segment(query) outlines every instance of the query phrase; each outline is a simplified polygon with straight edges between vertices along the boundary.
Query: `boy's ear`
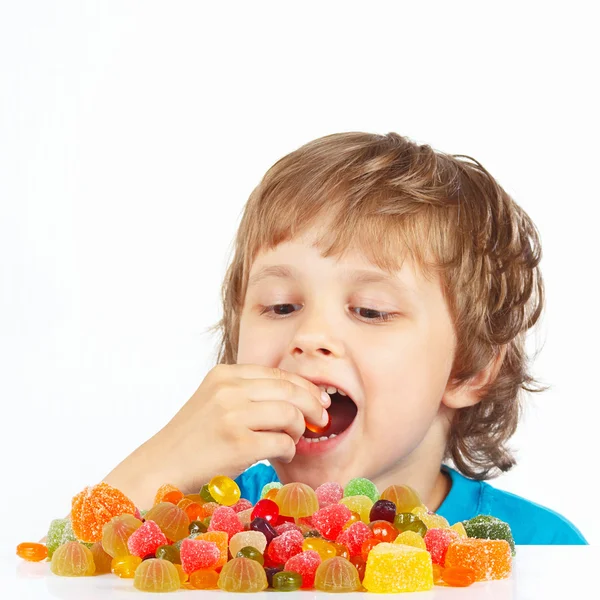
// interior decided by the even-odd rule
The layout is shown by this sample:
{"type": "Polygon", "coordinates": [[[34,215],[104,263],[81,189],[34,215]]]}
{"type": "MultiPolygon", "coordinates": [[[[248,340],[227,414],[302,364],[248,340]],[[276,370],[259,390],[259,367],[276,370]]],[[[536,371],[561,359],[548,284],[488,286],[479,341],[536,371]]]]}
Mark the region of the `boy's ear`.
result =
{"type": "Polygon", "coordinates": [[[481,399],[481,389],[488,384],[495,380],[502,365],[506,352],[507,346],[503,344],[500,348],[497,355],[493,358],[487,366],[462,385],[454,388],[453,389],[449,382],[441,402],[448,407],[455,409],[463,408],[477,404],[481,399]]]}

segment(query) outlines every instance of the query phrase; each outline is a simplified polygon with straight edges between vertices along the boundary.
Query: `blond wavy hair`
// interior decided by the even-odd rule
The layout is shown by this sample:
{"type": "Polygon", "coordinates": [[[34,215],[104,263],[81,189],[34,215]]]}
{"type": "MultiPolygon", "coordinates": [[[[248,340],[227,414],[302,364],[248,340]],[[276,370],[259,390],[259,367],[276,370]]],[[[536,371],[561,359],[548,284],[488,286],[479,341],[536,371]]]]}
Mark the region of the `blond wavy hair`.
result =
{"type": "Polygon", "coordinates": [[[240,319],[250,269],[258,253],[291,239],[327,215],[332,217],[331,236],[318,243],[324,257],[338,256],[350,247],[359,247],[373,264],[390,273],[400,269],[407,253],[427,278],[438,274],[455,329],[457,345],[449,382],[453,388],[463,385],[502,354],[497,376],[480,390],[478,404],[457,410],[452,421],[444,459],[451,459],[458,470],[472,479],[488,479],[510,469],[517,462],[507,443],[515,431],[522,412],[523,391],[538,392],[546,390],[529,374],[524,335],[539,319],[544,303],[544,288],[539,265],[541,258],[540,236],[533,222],[479,162],[469,156],[445,154],[393,132],[383,135],[359,132],[331,134],[308,143],[280,159],[268,170],[246,202],[221,291],[224,316],[208,330],[220,334],[216,363],[236,364],[240,319]]]}

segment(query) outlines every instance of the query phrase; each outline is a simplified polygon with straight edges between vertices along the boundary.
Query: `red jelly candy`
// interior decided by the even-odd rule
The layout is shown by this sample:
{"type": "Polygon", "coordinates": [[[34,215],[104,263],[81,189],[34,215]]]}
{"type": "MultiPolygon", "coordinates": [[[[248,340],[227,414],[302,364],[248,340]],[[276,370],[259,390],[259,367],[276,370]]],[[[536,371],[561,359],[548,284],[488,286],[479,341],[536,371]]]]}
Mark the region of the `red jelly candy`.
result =
{"type": "Polygon", "coordinates": [[[208,530],[209,531],[222,531],[228,533],[228,540],[235,534],[244,531],[244,527],[235,511],[231,507],[225,506],[220,506],[213,512],[208,530]]]}
{"type": "Polygon", "coordinates": [[[146,521],[130,535],[127,541],[128,548],[132,555],[143,558],[149,555],[154,555],[158,547],[162,545],[168,545],[169,542],[159,526],[152,520],[146,521]]]}
{"type": "Polygon", "coordinates": [[[279,507],[273,500],[263,499],[257,502],[251,514],[251,520],[257,518],[261,518],[273,525],[277,523],[279,515],[279,507]]]}
{"type": "Polygon", "coordinates": [[[312,550],[308,550],[292,556],[285,564],[284,569],[286,571],[292,571],[298,573],[302,576],[302,588],[313,588],[315,576],[317,569],[321,563],[321,558],[317,551],[312,550]]]}
{"type": "Polygon", "coordinates": [[[324,508],[326,506],[338,503],[343,497],[343,487],[339,484],[335,482],[328,482],[321,485],[315,490],[320,508],[324,508]]]}
{"type": "Polygon", "coordinates": [[[370,523],[369,526],[371,529],[375,538],[381,541],[390,543],[394,541],[399,534],[399,532],[389,521],[385,520],[378,520],[370,523]]]}
{"type": "Polygon", "coordinates": [[[424,539],[426,548],[431,555],[433,563],[444,566],[446,554],[449,545],[460,537],[458,533],[450,529],[432,528],[426,532],[424,539]]]}
{"type": "Polygon", "coordinates": [[[220,551],[215,542],[185,538],[181,544],[180,550],[181,564],[184,572],[190,574],[197,570],[201,569],[214,568],[217,564],[221,555],[220,551]]]}
{"type": "Polygon", "coordinates": [[[268,547],[267,552],[268,556],[274,564],[284,564],[293,556],[302,552],[302,545],[304,541],[304,537],[299,531],[291,530],[284,533],[274,538],[268,547]]]}
{"type": "Polygon", "coordinates": [[[252,504],[249,500],[242,498],[240,498],[237,503],[231,506],[232,509],[237,513],[250,509],[254,506],[252,504]]]}
{"type": "Polygon", "coordinates": [[[329,540],[335,541],[342,530],[344,525],[351,518],[351,512],[349,508],[342,504],[332,504],[316,511],[312,517],[312,523],[315,529],[324,537],[329,540]]]}
{"type": "Polygon", "coordinates": [[[351,556],[360,555],[363,543],[374,536],[372,530],[365,524],[361,521],[353,523],[348,529],[342,531],[339,535],[336,540],[337,543],[345,545],[348,549],[351,556]]]}

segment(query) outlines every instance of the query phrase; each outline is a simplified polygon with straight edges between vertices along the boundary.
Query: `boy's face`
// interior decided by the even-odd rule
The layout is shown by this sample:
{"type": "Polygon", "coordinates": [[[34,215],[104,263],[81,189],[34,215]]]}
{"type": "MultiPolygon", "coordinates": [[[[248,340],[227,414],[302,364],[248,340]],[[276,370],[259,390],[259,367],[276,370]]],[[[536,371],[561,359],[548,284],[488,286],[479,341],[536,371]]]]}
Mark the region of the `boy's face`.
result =
{"type": "Polygon", "coordinates": [[[393,478],[393,473],[439,469],[448,432],[447,413],[442,401],[452,365],[455,345],[454,330],[439,282],[426,280],[407,259],[393,280],[397,288],[382,282],[353,283],[345,279],[345,274],[360,270],[386,275],[358,252],[349,252],[338,261],[334,258],[324,258],[312,244],[318,231],[311,229],[300,238],[281,244],[273,250],[259,255],[251,268],[250,279],[265,266],[288,265],[297,275],[297,280],[270,276],[248,287],[240,322],[238,363],[271,366],[299,374],[309,379],[336,382],[354,401],[342,398],[332,406],[332,430],[320,435],[325,438],[334,428],[339,435],[326,441],[299,441],[295,458],[288,464],[272,461],[282,481],[302,481],[315,487],[326,481],[337,481],[343,484],[355,476],[401,484],[393,478]],[[391,321],[378,322],[381,313],[391,313],[391,321]],[[262,308],[281,304],[263,315],[262,308]]]}

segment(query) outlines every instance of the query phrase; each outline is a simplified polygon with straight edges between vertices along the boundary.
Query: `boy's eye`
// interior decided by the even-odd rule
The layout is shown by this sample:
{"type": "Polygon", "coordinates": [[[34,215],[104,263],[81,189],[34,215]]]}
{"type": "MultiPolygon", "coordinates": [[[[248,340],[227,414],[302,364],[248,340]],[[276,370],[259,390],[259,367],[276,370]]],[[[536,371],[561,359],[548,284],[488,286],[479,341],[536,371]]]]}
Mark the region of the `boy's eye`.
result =
{"type": "MultiPolygon", "coordinates": [[[[360,307],[352,307],[352,311],[356,310],[363,312],[362,319],[373,322],[381,322],[388,321],[396,317],[396,315],[392,313],[383,312],[368,308],[360,307]]],[[[260,314],[270,314],[276,316],[271,316],[268,318],[274,318],[285,317],[293,312],[293,307],[298,305],[287,303],[289,304],[279,304],[262,307],[260,314]]]]}

